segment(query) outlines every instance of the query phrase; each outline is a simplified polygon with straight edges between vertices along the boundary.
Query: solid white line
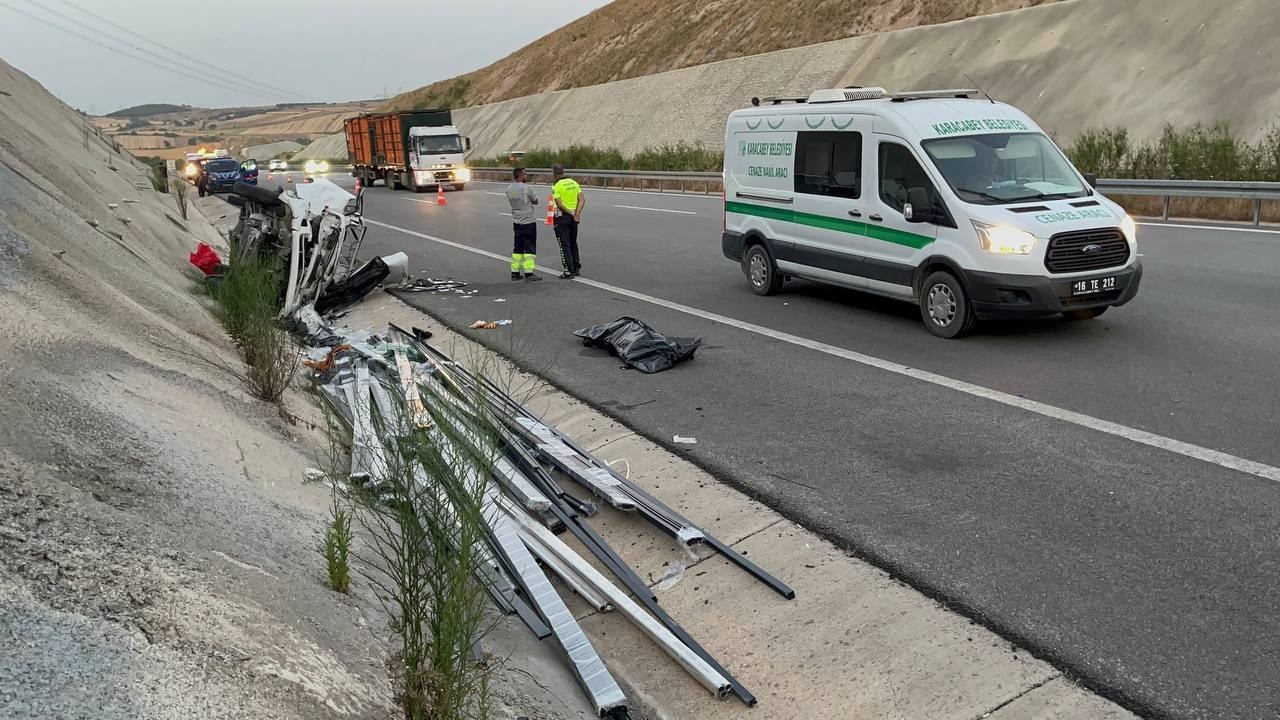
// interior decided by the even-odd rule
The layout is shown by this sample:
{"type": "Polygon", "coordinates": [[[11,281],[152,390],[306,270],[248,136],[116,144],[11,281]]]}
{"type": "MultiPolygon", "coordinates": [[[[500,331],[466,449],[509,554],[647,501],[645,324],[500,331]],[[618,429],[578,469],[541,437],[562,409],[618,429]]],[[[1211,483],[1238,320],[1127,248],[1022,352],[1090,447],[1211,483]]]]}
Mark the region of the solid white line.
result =
{"type": "Polygon", "coordinates": [[[408,201],[426,204],[433,205],[438,202],[435,200],[429,200],[413,198],[407,197],[402,198],[408,201]]]}
{"type": "Polygon", "coordinates": [[[623,205],[615,205],[613,207],[618,208],[669,213],[678,214],[695,215],[698,213],[691,211],[654,208],[646,207],[623,205]]]}
{"type": "Polygon", "coordinates": [[[505,193],[486,191],[486,194],[491,195],[500,196],[504,196],[505,198],[505,193]]]}
{"type": "Polygon", "coordinates": [[[498,211],[498,214],[508,217],[513,217],[512,213],[508,212],[498,211]]]}
{"type": "Polygon", "coordinates": [[[1137,224],[1141,226],[1186,229],[1198,229],[1249,233],[1280,234],[1280,230],[1262,228],[1204,225],[1157,222],[1138,222],[1137,224]]]}
{"type": "MultiPolygon", "coordinates": [[[[994,402],[1219,466],[1280,483],[1280,468],[1272,466],[1043,403],[824,343],[586,278],[578,277],[575,282],[801,347],[994,402]]],[[[442,238],[367,219],[367,223],[507,263],[510,258],[442,238]]],[[[538,266],[538,271],[551,275],[559,275],[560,271],[538,266]]]]}

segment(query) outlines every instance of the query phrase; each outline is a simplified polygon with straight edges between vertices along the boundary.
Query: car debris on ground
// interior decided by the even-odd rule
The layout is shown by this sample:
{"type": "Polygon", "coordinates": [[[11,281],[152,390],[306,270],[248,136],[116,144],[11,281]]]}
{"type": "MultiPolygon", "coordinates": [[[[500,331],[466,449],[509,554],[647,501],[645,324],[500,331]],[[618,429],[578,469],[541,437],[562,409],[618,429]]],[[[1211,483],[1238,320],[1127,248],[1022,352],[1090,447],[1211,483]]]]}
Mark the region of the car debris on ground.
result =
{"type": "MultiPolygon", "coordinates": [[[[787,599],[794,599],[793,589],[668,506],[534,414],[482,373],[473,373],[427,342],[431,333],[389,325],[382,336],[350,331],[333,324],[336,315],[395,274],[402,290],[475,294],[454,281],[411,280],[403,253],[354,265],[365,230],[361,217],[361,199],[322,179],[287,191],[274,192],[245,184],[235,189],[241,217],[231,236],[234,259],[277,256],[288,279],[279,315],[308,345],[303,361],[320,396],[350,434],[347,482],[374,491],[387,474],[389,453],[407,433],[425,432],[447,458],[477,457],[484,452],[478,443],[493,442],[500,450],[487,477],[469,478],[483,494],[487,532],[477,577],[501,612],[516,616],[541,639],[553,636],[600,717],[627,718],[627,698],[549,579],[548,571],[599,612],[619,611],[709,691],[721,698],[733,694],[750,707],[756,698],[659,605],[654,589],[587,522],[598,508],[563,489],[566,479],[619,511],[636,514],[666,534],[687,553],[695,544],[707,547],[787,599]],[[614,578],[610,578],[559,538],[568,531],[614,578]]],[[[637,320],[626,318],[586,333],[601,342],[615,343],[625,361],[647,372],[656,372],[691,356],[701,339],[668,339],[637,320]]],[[[437,483],[426,489],[439,498],[449,490],[424,467],[414,468],[414,483],[437,483]]],[[[672,571],[660,581],[667,587],[678,582],[684,570],[672,571]]],[[[497,328],[511,321],[478,321],[472,328],[497,328]]]]}

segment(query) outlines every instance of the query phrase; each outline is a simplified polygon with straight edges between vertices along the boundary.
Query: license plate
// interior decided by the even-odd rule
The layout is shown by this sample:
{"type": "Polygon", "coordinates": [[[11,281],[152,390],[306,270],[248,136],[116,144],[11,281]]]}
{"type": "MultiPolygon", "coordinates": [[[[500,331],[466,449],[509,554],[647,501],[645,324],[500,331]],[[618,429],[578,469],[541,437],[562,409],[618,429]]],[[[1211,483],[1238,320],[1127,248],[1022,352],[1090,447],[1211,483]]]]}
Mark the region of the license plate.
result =
{"type": "Polygon", "coordinates": [[[1117,278],[1113,276],[1094,278],[1073,281],[1071,285],[1071,296],[1079,296],[1097,294],[1113,291],[1117,288],[1117,278]]]}

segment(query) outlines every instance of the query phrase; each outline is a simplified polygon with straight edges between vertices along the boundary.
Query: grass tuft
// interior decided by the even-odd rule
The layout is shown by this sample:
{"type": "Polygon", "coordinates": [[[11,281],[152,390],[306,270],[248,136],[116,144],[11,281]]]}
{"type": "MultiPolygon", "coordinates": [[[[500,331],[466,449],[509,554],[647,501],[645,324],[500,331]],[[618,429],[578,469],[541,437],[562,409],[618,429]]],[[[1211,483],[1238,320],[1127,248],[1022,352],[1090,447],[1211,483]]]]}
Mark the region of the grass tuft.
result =
{"type": "Polygon", "coordinates": [[[188,194],[189,186],[187,182],[180,178],[173,178],[170,182],[170,186],[180,214],[183,220],[188,220],[188,194]]]}
{"type": "Polygon", "coordinates": [[[345,594],[350,590],[350,571],[349,558],[352,533],[351,528],[352,513],[340,503],[336,488],[333,495],[330,520],[324,535],[324,552],[329,583],[332,590],[345,594]]]}

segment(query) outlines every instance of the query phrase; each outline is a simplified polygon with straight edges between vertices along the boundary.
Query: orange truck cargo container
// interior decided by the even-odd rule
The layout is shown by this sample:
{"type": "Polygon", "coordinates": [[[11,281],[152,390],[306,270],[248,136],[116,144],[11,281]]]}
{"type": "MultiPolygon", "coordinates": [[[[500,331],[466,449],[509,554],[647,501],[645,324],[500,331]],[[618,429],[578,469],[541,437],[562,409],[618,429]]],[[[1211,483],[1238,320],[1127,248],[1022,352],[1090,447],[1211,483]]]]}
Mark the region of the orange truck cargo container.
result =
{"type": "Polygon", "coordinates": [[[366,187],[381,179],[391,189],[407,188],[415,192],[443,185],[450,185],[461,191],[470,180],[470,171],[465,162],[465,155],[471,146],[470,139],[462,136],[452,122],[450,109],[367,114],[345,120],[345,130],[349,156],[353,167],[352,174],[366,187]]]}

